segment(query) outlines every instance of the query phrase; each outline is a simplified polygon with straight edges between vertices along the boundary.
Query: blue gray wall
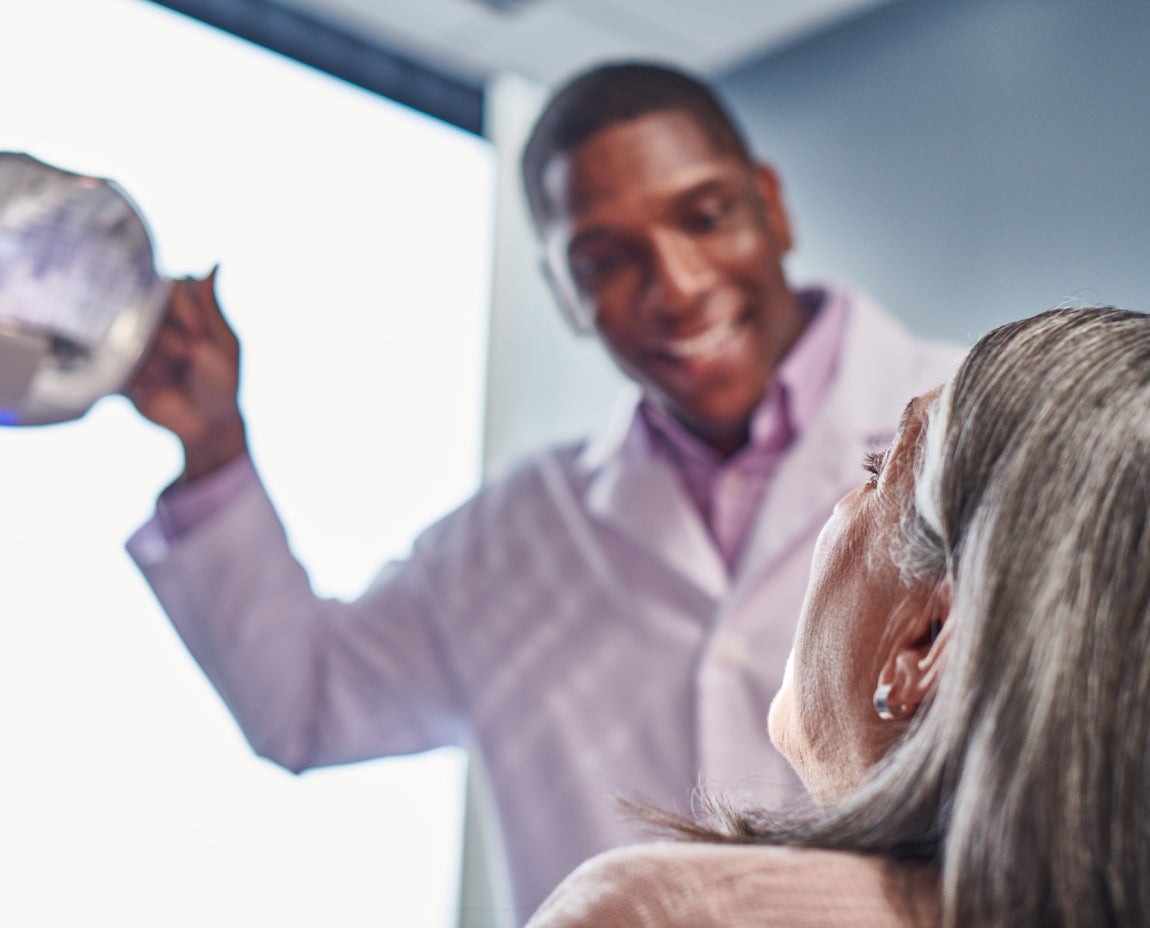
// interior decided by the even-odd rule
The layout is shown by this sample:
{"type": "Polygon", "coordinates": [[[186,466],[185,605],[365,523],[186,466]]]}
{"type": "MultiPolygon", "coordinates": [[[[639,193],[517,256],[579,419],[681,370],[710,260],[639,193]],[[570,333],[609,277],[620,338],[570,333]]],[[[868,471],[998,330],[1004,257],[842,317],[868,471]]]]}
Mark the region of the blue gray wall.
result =
{"type": "Polygon", "coordinates": [[[832,275],[858,282],[921,332],[968,340],[994,324],[1072,300],[1150,309],[1150,35],[1150,3],[1127,0],[961,0],[901,0],[723,76],[719,88],[743,119],[756,152],[779,169],[797,232],[797,249],[789,265],[793,280],[832,275]]]}

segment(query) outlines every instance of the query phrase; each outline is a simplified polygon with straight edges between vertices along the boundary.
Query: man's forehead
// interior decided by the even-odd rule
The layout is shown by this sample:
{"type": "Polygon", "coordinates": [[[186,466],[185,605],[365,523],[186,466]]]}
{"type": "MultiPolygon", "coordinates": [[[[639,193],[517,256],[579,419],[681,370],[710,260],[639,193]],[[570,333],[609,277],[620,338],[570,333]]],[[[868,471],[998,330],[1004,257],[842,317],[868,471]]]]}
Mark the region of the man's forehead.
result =
{"type": "Polygon", "coordinates": [[[692,195],[692,191],[709,183],[745,182],[748,167],[741,158],[714,145],[688,115],[661,112],[609,127],[569,151],[554,155],[544,166],[541,183],[548,218],[566,224],[589,213],[664,203],[692,195]]]}
{"type": "Polygon", "coordinates": [[[690,114],[679,111],[657,111],[627,121],[612,124],[571,147],[554,153],[544,164],[542,174],[543,187],[550,197],[562,196],[572,186],[608,185],[639,174],[658,176],[681,170],[690,165],[731,160],[736,163],[743,161],[735,153],[717,144],[690,114]]]}

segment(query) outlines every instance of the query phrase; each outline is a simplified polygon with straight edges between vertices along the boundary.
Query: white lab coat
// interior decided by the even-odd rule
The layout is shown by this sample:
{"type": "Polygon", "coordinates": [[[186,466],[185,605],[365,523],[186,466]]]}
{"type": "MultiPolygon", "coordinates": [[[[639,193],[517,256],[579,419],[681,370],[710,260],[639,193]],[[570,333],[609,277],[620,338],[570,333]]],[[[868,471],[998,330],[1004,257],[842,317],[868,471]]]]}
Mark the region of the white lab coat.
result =
{"type": "Polygon", "coordinates": [[[698,779],[772,805],[799,794],[797,780],[765,736],[766,709],[780,681],[804,592],[815,538],[837,499],[862,480],[862,455],[890,439],[907,399],[946,379],[960,356],[958,348],[919,341],[861,296],[849,305],[840,363],[823,405],[783,458],[766,491],[737,569],[730,575],[687,494],[665,461],[619,454],[624,429],[610,428],[592,442],[549,449],[527,461],[421,535],[407,560],[386,565],[362,598],[352,603],[317,600],[289,549],[271,503],[258,485],[174,546],[130,542],[132,552],[180,634],[234,714],[256,751],[294,770],[462,743],[476,747],[485,759],[502,826],[519,921],[525,919],[571,868],[596,853],[643,836],[618,808],[614,796],[644,797],[685,811],[698,779]]]}

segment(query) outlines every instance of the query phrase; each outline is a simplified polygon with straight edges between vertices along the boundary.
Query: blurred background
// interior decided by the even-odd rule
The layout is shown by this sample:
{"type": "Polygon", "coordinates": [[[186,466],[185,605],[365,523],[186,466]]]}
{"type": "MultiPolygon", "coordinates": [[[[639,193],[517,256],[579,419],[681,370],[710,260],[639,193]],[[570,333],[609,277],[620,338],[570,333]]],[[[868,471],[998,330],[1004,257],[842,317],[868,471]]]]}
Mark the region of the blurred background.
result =
{"type": "MultiPolygon", "coordinates": [[[[519,145],[549,87],[604,57],[665,58],[707,75],[742,118],[756,152],[779,170],[798,239],[789,270],[796,281],[830,277],[857,283],[918,332],[970,341],[996,323],[1070,301],[1150,307],[1150,271],[1140,249],[1150,238],[1149,6],[1135,0],[964,0],[963,4],[912,0],[290,0],[37,0],[0,11],[1,148],[28,151],[59,166],[118,179],[151,221],[162,272],[201,274],[220,262],[220,297],[245,346],[242,388],[254,453],[316,586],[331,595],[354,596],[386,557],[403,555],[415,532],[525,450],[594,428],[623,386],[592,345],[570,337],[541,282],[515,174],[519,145]]],[[[0,755],[7,785],[0,800],[0,924],[497,926],[502,903],[496,836],[486,824],[482,765],[460,749],[293,776],[254,758],[122,551],[124,541],[180,466],[175,444],[112,397],[76,424],[0,432],[0,755]]]]}

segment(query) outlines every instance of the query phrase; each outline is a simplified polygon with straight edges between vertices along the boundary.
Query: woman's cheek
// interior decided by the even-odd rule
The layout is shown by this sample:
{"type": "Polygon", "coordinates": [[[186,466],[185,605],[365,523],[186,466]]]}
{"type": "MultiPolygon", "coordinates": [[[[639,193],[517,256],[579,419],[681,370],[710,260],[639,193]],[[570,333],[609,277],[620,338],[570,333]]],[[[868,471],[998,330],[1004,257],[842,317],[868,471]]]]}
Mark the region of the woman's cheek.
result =
{"type": "Polygon", "coordinates": [[[770,739],[777,749],[794,764],[794,759],[789,749],[794,728],[793,705],[793,665],[794,655],[793,650],[787,660],[781,685],[771,702],[768,714],[768,732],[770,739]]]}

